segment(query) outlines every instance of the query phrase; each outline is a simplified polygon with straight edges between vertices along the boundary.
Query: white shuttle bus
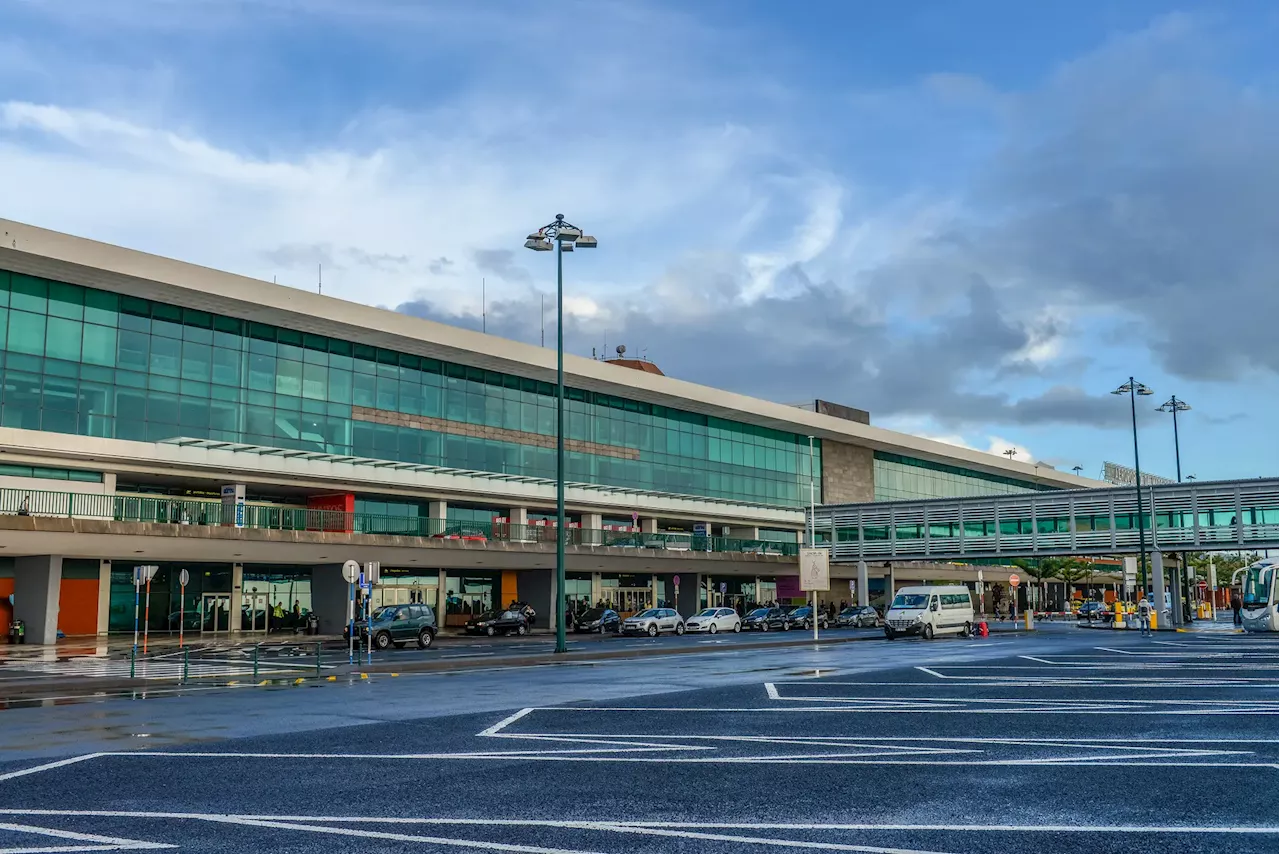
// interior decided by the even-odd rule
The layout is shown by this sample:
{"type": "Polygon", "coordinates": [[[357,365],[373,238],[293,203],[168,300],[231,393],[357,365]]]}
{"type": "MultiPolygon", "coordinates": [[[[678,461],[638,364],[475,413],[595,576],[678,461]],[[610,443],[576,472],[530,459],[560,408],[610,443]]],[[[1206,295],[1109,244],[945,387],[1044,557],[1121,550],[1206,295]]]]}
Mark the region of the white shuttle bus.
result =
{"type": "Polygon", "coordinates": [[[1280,575],[1277,571],[1277,561],[1273,559],[1264,559],[1253,564],[1243,571],[1242,586],[1242,605],[1241,614],[1244,630],[1251,632],[1280,632],[1280,600],[1278,600],[1278,586],[1280,575]]]}
{"type": "Polygon", "coordinates": [[[898,590],[885,616],[884,623],[885,637],[891,640],[900,635],[918,635],[930,640],[936,635],[949,633],[970,636],[975,618],[973,604],[968,588],[962,585],[905,587],[898,590]]]}

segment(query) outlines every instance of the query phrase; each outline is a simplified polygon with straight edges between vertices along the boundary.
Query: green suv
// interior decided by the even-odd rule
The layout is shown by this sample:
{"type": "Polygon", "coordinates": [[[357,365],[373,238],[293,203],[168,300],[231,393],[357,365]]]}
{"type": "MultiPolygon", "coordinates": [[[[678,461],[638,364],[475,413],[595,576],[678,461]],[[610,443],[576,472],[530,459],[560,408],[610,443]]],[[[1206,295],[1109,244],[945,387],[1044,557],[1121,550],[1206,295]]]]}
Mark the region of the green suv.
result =
{"type": "MultiPolygon", "coordinates": [[[[372,633],[373,645],[380,650],[388,649],[394,644],[398,649],[410,641],[416,641],[419,649],[427,649],[432,643],[438,631],[433,610],[429,606],[420,604],[401,604],[380,607],[372,613],[371,626],[362,621],[356,621],[357,636],[362,640],[372,633]]],[[[348,639],[348,631],[344,627],[344,640],[348,639]]]]}

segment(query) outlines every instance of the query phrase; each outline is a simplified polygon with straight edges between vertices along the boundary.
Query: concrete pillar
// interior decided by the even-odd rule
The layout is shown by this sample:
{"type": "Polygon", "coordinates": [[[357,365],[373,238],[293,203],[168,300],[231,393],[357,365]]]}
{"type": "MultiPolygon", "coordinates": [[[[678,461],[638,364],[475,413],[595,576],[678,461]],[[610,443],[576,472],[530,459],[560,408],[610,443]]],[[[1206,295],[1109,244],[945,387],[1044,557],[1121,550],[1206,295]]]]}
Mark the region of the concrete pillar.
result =
{"type": "Polygon", "coordinates": [[[583,513],[581,517],[581,542],[586,545],[600,545],[603,541],[601,530],[603,525],[602,514],[596,513],[583,513]]]}
{"type": "Polygon", "coordinates": [[[1162,553],[1158,550],[1150,552],[1151,568],[1151,575],[1154,593],[1152,605],[1155,609],[1157,615],[1157,627],[1162,628],[1170,628],[1169,621],[1165,614],[1165,582],[1163,560],[1162,553]]]}
{"type": "Polygon", "coordinates": [[[432,535],[440,533],[444,531],[446,525],[447,513],[447,502],[442,500],[428,502],[428,515],[429,519],[427,535],[432,535]]]}
{"type": "Polygon", "coordinates": [[[640,520],[641,532],[645,534],[656,534],[658,531],[658,520],[655,518],[644,518],[640,520]]]}
{"type": "Polygon", "coordinates": [[[596,603],[600,601],[602,593],[601,577],[601,573],[597,572],[591,573],[590,598],[589,606],[594,607],[596,603]]]}
{"type": "Polygon", "coordinates": [[[886,597],[885,608],[888,609],[894,597],[896,591],[895,568],[891,562],[886,573],[886,597]]]}
{"type": "Polygon", "coordinates": [[[348,584],[342,576],[342,563],[312,567],[312,609],[319,621],[319,632],[328,635],[341,635],[347,623],[348,606],[350,597],[348,584]]]}
{"type": "Polygon", "coordinates": [[[26,642],[34,644],[55,644],[57,637],[57,625],[62,567],[62,557],[58,555],[19,556],[15,560],[14,591],[14,618],[25,622],[26,630],[26,642]]]}
{"type": "Polygon", "coordinates": [[[517,596],[519,600],[529,603],[536,611],[535,628],[554,628],[562,617],[563,606],[557,607],[555,591],[554,570],[523,570],[517,573],[517,596]]]}
{"type": "Polygon", "coordinates": [[[676,609],[683,617],[688,617],[700,611],[700,592],[701,586],[704,582],[704,577],[697,573],[679,573],[681,582],[676,597],[676,609]]]}
{"type": "Polygon", "coordinates": [[[857,565],[857,591],[858,599],[857,603],[859,607],[866,607],[869,603],[868,576],[868,567],[866,561],[859,561],[857,565]]]}
{"type": "Polygon", "coordinates": [[[654,574],[651,578],[651,584],[653,607],[658,607],[659,601],[663,599],[663,587],[660,576],[654,574]]]}
{"type": "Polygon", "coordinates": [[[731,527],[729,534],[730,538],[746,540],[759,540],[759,528],[751,526],[742,526],[738,527],[731,527]]]}
{"type": "Polygon", "coordinates": [[[96,633],[105,637],[109,630],[111,573],[112,565],[110,560],[101,560],[99,574],[97,624],[96,633]]]}
{"type": "Polygon", "coordinates": [[[445,570],[439,569],[437,576],[437,587],[436,602],[434,603],[435,613],[438,628],[443,629],[445,620],[447,593],[446,587],[447,581],[447,574],[445,570]]]}
{"type": "MultiPolygon", "coordinates": [[[[229,607],[230,632],[237,632],[242,630],[241,619],[243,600],[243,564],[236,563],[232,565],[230,600],[229,607]]],[[[268,600],[266,607],[270,614],[270,609],[274,603],[268,600]]],[[[269,590],[269,585],[264,591],[269,590]]]]}

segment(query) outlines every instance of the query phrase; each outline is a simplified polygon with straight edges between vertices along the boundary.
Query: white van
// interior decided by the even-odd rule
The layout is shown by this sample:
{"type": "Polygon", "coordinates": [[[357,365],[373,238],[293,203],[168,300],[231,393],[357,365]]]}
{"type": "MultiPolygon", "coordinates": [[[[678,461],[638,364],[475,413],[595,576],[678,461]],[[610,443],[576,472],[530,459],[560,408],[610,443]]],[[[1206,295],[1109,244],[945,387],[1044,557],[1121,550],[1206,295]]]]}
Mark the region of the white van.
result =
{"type": "Polygon", "coordinates": [[[900,635],[921,635],[928,640],[939,634],[952,633],[967,636],[971,633],[975,617],[972,600],[968,588],[962,585],[905,587],[898,590],[885,616],[884,629],[886,638],[893,639],[900,635]]]}

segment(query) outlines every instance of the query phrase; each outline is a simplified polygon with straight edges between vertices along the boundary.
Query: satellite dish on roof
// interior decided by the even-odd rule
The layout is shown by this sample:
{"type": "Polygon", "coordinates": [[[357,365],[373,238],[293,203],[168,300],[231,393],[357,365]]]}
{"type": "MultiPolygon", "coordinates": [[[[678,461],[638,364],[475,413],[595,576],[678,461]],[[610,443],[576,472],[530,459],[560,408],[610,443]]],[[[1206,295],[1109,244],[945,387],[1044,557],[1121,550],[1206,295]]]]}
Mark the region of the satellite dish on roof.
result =
{"type": "Polygon", "coordinates": [[[621,344],[616,347],[616,352],[619,357],[621,357],[625,354],[626,350],[626,346],[621,344]]]}

